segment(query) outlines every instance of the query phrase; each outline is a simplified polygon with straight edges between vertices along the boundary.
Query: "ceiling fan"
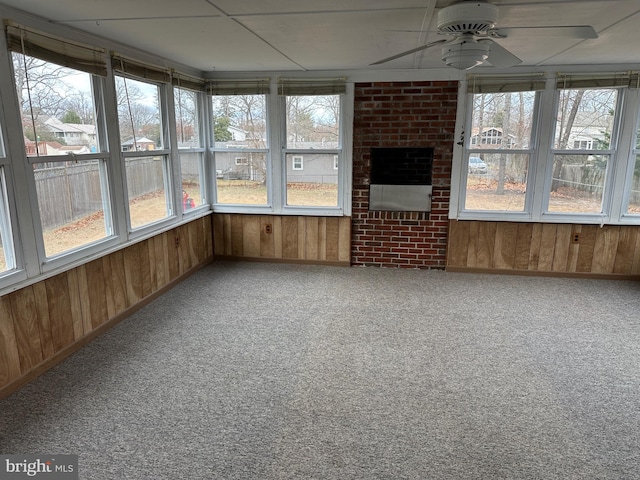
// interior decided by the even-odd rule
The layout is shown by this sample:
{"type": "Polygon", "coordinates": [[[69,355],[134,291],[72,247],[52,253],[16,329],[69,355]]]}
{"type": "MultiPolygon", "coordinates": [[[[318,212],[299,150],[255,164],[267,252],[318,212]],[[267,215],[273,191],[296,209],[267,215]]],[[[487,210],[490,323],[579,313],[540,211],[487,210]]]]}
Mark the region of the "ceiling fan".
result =
{"type": "Polygon", "coordinates": [[[449,66],[462,70],[467,70],[479,65],[487,63],[499,68],[506,68],[522,63],[522,60],[498,44],[495,39],[501,39],[513,34],[533,36],[561,36],[580,39],[598,38],[592,26],[549,26],[527,27],[496,27],[498,16],[498,6],[485,2],[469,1],[454,4],[439,10],[437,17],[438,34],[454,37],[450,39],[441,39],[383,59],[370,65],[377,65],[421,51],[437,45],[442,45],[442,60],[449,66]]]}

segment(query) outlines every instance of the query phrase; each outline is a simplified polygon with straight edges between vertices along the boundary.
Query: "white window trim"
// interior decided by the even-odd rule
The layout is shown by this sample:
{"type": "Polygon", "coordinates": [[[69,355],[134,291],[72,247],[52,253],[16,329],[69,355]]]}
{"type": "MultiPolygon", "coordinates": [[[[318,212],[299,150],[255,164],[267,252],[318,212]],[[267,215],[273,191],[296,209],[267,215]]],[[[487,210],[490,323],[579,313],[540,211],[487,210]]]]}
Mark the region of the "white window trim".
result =
{"type": "MultiPolygon", "coordinates": [[[[532,128],[532,144],[524,212],[477,210],[464,210],[467,174],[466,162],[469,155],[479,153],[473,145],[465,143],[465,126],[471,126],[472,94],[468,94],[466,80],[460,82],[458,94],[458,104],[453,157],[449,218],[463,220],[534,222],[584,224],[609,224],[632,225],[640,224],[640,215],[626,213],[634,167],[634,152],[640,153],[640,149],[634,150],[640,114],[640,89],[621,88],[618,100],[616,121],[612,137],[618,136],[616,149],[592,151],[601,154],[610,154],[605,182],[605,191],[602,214],[553,212],[546,211],[551,185],[551,172],[553,168],[553,155],[559,152],[553,149],[555,123],[554,116],[558,104],[554,78],[547,78],[545,90],[539,93],[539,102],[535,107],[540,109],[532,128]]],[[[498,153],[499,149],[482,149],[482,153],[498,153]]],[[[509,150],[509,153],[526,153],[530,150],[509,150]]],[[[572,154],[584,152],[579,150],[569,150],[572,154]]]]}
{"type": "MultiPolygon", "coordinates": [[[[294,150],[287,150],[283,133],[285,118],[285,97],[278,95],[277,82],[275,78],[271,80],[270,94],[266,94],[266,99],[268,134],[270,148],[266,150],[242,149],[242,153],[254,151],[267,154],[267,185],[268,205],[237,205],[213,203],[213,211],[219,213],[234,213],[312,216],[351,216],[352,168],[352,145],[354,105],[354,83],[346,83],[346,92],[341,95],[341,111],[340,128],[342,144],[340,150],[314,151],[314,153],[333,153],[339,155],[338,192],[338,207],[324,206],[315,207],[286,205],[286,168],[285,163],[286,153],[298,153],[294,150]]],[[[211,155],[218,151],[229,151],[225,149],[210,148],[211,155]]],[[[214,170],[211,177],[215,188],[214,170]]]]}
{"type": "Polygon", "coordinates": [[[292,170],[301,171],[304,169],[304,156],[302,155],[292,155],[292,167],[291,165],[292,170]]]}

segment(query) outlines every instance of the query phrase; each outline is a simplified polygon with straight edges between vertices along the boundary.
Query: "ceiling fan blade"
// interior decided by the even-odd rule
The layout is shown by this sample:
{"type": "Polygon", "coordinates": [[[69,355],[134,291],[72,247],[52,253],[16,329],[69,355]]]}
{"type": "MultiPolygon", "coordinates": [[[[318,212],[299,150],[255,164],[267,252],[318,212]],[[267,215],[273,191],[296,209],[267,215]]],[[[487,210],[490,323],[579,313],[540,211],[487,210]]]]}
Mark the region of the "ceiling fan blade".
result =
{"type": "Polygon", "coordinates": [[[522,37],[545,36],[554,37],[559,36],[563,37],[583,39],[598,38],[597,34],[592,26],[581,25],[575,26],[550,26],[528,27],[508,27],[496,28],[489,31],[489,35],[495,37],[522,37]]]}
{"type": "MultiPolygon", "coordinates": [[[[504,48],[494,41],[489,40],[491,42],[490,47],[489,54],[486,61],[490,63],[494,66],[498,68],[504,68],[511,67],[518,64],[522,63],[522,60],[504,48]]],[[[481,42],[486,42],[487,40],[481,40],[481,42]]]]}
{"type": "Polygon", "coordinates": [[[370,64],[371,66],[386,63],[393,60],[424,50],[433,46],[445,43],[449,41],[449,40],[444,39],[432,42],[426,44],[404,52],[386,58],[375,62],[370,64]]]}

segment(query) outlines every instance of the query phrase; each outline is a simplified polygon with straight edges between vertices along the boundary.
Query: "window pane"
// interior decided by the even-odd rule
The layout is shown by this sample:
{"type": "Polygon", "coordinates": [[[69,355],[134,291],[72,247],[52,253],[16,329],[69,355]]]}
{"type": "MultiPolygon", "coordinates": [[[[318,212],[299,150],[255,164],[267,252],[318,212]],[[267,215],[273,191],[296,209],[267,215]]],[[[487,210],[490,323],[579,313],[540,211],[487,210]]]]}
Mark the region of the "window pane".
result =
{"type": "Polygon", "coordinates": [[[602,212],[602,202],[608,155],[555,155],[554,160],[552,181],[548,211],[555,212],[598,213],[602,212]]]}
{"type": "Polygon", "coordinates": [[[9,213],[5,178],[4,173],[4,168],[0,166],[0,273],[5,272],[16,267],[15,258],[13,247],[13,243],[9,213]]]}
{"type": "Polygon", "coordinates": [[[256,205],[266,205],[268,201],[267,195],[266,178],[267,156],[263,153],[237,151],[239,152],[215,152],[217,192],[217,203],[256,205]]]}
{"type": "Polygon", "coordinates": [[[287,176],[287,205],[296,206],[330,206],[334,207],[338,205],[338,175],[334,167],[334,154],[305,153],[304,155],[294,154],[286,154],[287,176]]]}
{"type": "Polygon", "coordinates": [[[554,149],[592,149],[605,150],[610,148],[610,144],[618,90],[612,89],[584,90],[574,90],[568,89],[559,91],[559,103],[556,123],[554,149]]]}
{"type": "Polygon", "coordinates": [[[107,198],[107,192],[102,190],[107,185],[98,160],[76,162],[40,163],[34,164],[34,173],[40,216],[42,224],[45,253],[47,257],[80,247],[104,238],[111,234],[112,229],[108,215],[105,215],[103,198],[107,198]]]}
{"type": "Polygon", "coordinates": [[[473,97],[472,131],[470,141],[470,147],[474,149],[479,148],[489,148],[493,149],[504,148],[528,149],[530,145],[532,129],[532,121],[536,92],[514,92],[512,93],[498,93],[476,94],[473,97]]]}
{"type": "Polygon", "coordinates": [[[160,149],[164,148],[163,143],[159,89],[158,85],[122,77],[116,76],[116,89],[121,145],[122,151],[144,151],[160,149]]]}
{"type": "MultiPolygon", "coordinates": [[[[214,147],[238,149],[244,148],[261,149],[266,149],[268,145],[266,126],[266,97],[262,95],[232,95],[228,96],[212,96],[214,139],[214,147]]],[[[217,165],[217,169],[222,168],[217,165]]]]}
{"type": "Polygon", "coordinates": [[[92,95],[91,76],[92,75],[13,52],[13,59],[16,87],[20,104],[26,151],[29,156],[63,155],[69,153],[79,154],[98,151],[98,144],[94,100],[92,95]]]}
{"type": "Polygon", "coordinates": [[[629,201],[628,208],[628,213],[636,214],[640,214],[640,155],[636,155],[635,160],[635,164],[630,191],[629,201]]]}
{"type": "Polygon", "coordinates": [[[524,211],[529,159],[529,154],[508,154],[473,154],[469,156],[465,203],[465,209],[470,210],[516,211],[524,211]]]}
{"type": "Polygon", "coordinates": [[[131,228],[136,228],[168,217],[170,213],[165,178],[165,169],[166,156],[145,156],[147,157],[129,158],[125,159],[131,228]]]}
{"type": "Polygon", "coordinates": [[[286,101],[286,138],[287,148],[294,149],[336,149],[340,147],[339,131],[340,105],[340,95],[327,95],[325,96],[287,96],[286,101]]]}
{"type": "Polygon", "coordinates": [[[198,95],[196,92],[175,87],[174,93],[177,142],[179,148],[197,148],[202,146],[200,136],[198,121],[198,116],[197,101],[198,95]]]}
{"type": "Polygon", "coordinates": [[[182,184],[182,198],[183,212],[198,206],[203,204],[201,177],[202,179],[203,152],[181,152],[180,157],[182,184]]]}

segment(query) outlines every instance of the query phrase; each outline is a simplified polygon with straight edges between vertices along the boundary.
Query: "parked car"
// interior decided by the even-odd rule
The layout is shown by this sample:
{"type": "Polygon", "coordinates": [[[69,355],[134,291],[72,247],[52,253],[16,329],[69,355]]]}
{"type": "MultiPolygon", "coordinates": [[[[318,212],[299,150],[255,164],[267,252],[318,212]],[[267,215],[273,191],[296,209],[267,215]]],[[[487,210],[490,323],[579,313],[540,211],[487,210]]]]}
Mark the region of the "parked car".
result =
{"type": "Polygon", "coordinates": [[[469,165],[468,169],[469,173],[474,174],[486,174],[488,171],[488,167],[486,163],[479,157],[469,157],[469,165]]]}

